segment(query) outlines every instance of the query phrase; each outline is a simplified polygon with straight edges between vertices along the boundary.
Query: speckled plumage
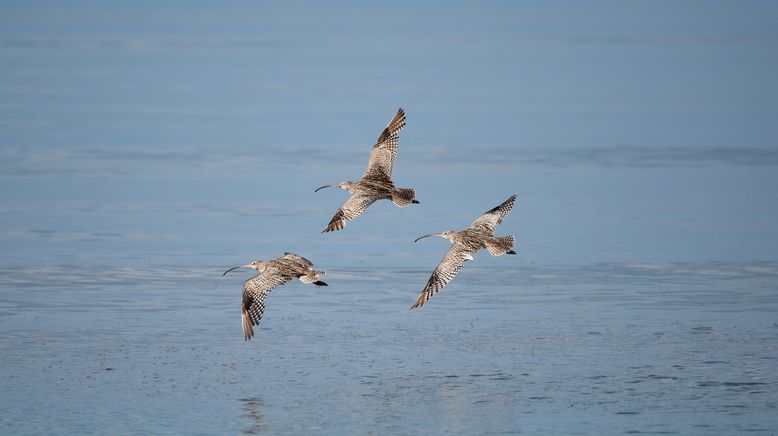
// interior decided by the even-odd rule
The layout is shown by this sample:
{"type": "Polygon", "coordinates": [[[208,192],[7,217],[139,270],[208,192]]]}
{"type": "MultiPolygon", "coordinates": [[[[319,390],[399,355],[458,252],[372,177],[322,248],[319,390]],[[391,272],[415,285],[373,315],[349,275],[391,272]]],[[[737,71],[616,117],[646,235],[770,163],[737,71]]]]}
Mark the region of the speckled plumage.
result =
{"type": "Polygon", "coordinates": [[[466,228],[458,232],[449,231],[439,234],[424,235],[416,240],[429,236],[440,236],[449,240],[452,245],[441,261],[433,271],[427,283],[415,302],[410,309],[422,306],[431,296],[438,292],[449,282],[454,278],[466,261],[473,260],[473,255],[480,250],[486,248],[492,255],[497,256],[504,254],[516,254],[513,250],[515,239],[513,235],[499,237],[495,237],[493,233],[497,224],[501,223],[513,206],[517,196],[513,195],[499,205],[481,215],[466,228]]]}
{"type": "Polygon", "coordinates": [[[288,252],[281,257],[265,261],[258,260],[246,265],[237,266],[227,270],[224,274],[237,268],[248,268],[258,270],[258,274],[244,281],[241,308],[243,335],[245,340],[250,340],[254,334],[253,326],[259,324],[265,309],[265,301],[270,291],[277,286],[285,284],[295,278],[306,284],[313,284],[317,286],[328,286],[325,282],[319,281],[320,276],[326,272],[313,269],[312,263],[304,257],[288,252]]]}
{"type": "Polygon", "coordinates": [[[404,109],[399,108],[397,112],[387,126],[382,132],[371,149],[368,165],[362,177],[357,182],[342,182],[336,185],[328,185],[321,187],[338,187],[350,192],[351,196],[338,210],[322,232],[329,232],[343,229],[348,221],[355,219],[377,200],[387,199],[392,201],[400,208],[416,202],[414,190],[410,188],[396,188],[391,178],[394,163],[399,145],[399,139],[398,132],[406,125],[404,109]]]}

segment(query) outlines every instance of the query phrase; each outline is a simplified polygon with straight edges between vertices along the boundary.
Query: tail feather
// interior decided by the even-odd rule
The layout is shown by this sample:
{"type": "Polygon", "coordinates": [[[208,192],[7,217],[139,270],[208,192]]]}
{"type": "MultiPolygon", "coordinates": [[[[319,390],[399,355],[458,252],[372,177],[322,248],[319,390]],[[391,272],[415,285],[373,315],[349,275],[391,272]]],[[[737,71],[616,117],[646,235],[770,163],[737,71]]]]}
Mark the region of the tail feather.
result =
{"type": "Polygon", "coordinates": [[[318,286],[326,286],[326,284],[322,285],[324,282],[320,282],[319,279],[321,275],[325,275],[325,271],[309,270],[308,273],[299,277],[299,280],[305,284],[315,284],[318,286]]]}
{"type": "Polygon", "coordinates": [[[415,203],[419,203],[415,199],[415,191],[411,188],[397,188],[392,194],[392,199],[393,203],[399,207],[405,207],[409,205],[415,203]]]}
{"type": "Polygon", "coordinates": [[[492,241],[487,242],[487,248],[491,255],[495,256],[499,256],[505,254],[515,254],[513,250],[515,243],[515,239],[513,235],[508,236],[497,237],[492,241]]]}

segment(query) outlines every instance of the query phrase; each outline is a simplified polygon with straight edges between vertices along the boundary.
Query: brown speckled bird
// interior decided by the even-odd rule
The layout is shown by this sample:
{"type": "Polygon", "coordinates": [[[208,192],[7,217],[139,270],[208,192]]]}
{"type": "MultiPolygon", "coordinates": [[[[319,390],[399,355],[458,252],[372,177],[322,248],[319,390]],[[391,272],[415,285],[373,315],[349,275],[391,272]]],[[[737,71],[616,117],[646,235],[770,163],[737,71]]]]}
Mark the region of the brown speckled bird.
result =
{"type": "Polygon", "coordinates": [[[415,198],[415,191],[411,188],[396,188],[391,179],[391,175],[399,144],[398,132],[405,126],[405,112],[401,107],[378,138],[372,147],[367,168],[361,179],[355,182],[345,181],[338,184],[327,185],[317,188],[315,192],[327,187],[337,187],[348,191],[352,196],[342,205],[322,232],[329,232],[343,229],[348,221],[355,219],[377,200],[386,199],[390,200],[399,207],[405,207],[411,204],[419,203],[415,198]]]}
{"type": "Polygon", "coordinates": [[[430,297],[442,289],[447,283],[453,279],[466,260],[473,260],[473,255],[481,249],[485,248],[494,256],[499,256],[505,254],[516,254],[514,250],[515,239],[513,235],[498,237],[494,236],[495,227],[507,216],[514,204],[517,196],[513,195],[500,205],[486,212],[478,218],[468,227],[458,232],[449,230],[442,233],[430,234],[419,237],[414,242],[430,236],[439,236],[449,240],[452,246],[432,273],[425,287],[411,308],[412,309],[422,306],[430,297]]]}
{"type": "Polygon", "coordinates": [[[265,300],[268,294],[274,287],[285,284],[295,278],[306,284],[313,284],[317,286],[329,286],[318,279],[326,272],[314,270],[311,262],[303,257],[287,251],[282,257],[265,261],[257,260],[249,264],[232,267],[223,273],[224,275],[233,270],[240,268],[248,268],[256,270],[258,274],[244,281],[241,309],[244,340],[249,341],[254,335],[253,325],[258,325],[265,309],[265,300]]]}

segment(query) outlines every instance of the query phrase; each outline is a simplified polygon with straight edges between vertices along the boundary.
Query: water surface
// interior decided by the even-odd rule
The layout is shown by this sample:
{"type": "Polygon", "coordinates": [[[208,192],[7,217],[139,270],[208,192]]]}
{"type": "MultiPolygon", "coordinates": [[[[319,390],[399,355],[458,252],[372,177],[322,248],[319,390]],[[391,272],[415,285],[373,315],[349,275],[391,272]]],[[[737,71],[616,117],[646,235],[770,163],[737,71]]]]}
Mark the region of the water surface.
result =
{"type": "Polygon", "coordinates": [[[778,86],[776,7],[762,2],[654,2],[641,5],[604,1],[561,7],[545,3],[431,4],[396,2],[376,7],[337,1],[321,5],[173,2],[156,4],[79,2],[5,2],[0,8],[0,387],[0,434],[227,433],[468,434],[771,433],[777,428],[778,284],[778,86]],[[314,188],[361,176],[371,143],[399,105],[409,114],[393,176],[399,186],[414,187],[421,204],[403,209],[379,202],[340,233],[320,233],[347,193],[314,188]],[[495,257],[480,252],[445,289],[420,310],[408,310],[449,244],[440,238],[411,242],[421,234],[461,228],[514,193],[519,199],[497,234],[516,234],[518,255],[495,257]],[[220,274],[232,265],[281,255],[285,250],[301,253],[326,272],[327,289],[293,283],[273,291],[253,342],[242,341],[239,311],[241,282],[249,273],[220,274]]]}
{"type": "Polygon", "coordinates": [[[473,265],[419,311],[406,310],[429,272],[415,268],[405,271],[332,268],[328,288],[314,289],[293,283],[272,293],[268,310],[253,342],[241,341],[237,293],[240,279],[219,277],[219,270],[196,268],[29,268],[0,271],[4,285],[12,288],[2,300],[2,348],[6,397],[3,432],[195,432],[216,433],[293,432],[403,433],[428,431],[477,433],[502,432],[667,432],[671,433],[772,431],[776,424],[778,337],[775,263],[679,263],[671,264],[599,264],[586,267],[478,267],[473,265]]]}

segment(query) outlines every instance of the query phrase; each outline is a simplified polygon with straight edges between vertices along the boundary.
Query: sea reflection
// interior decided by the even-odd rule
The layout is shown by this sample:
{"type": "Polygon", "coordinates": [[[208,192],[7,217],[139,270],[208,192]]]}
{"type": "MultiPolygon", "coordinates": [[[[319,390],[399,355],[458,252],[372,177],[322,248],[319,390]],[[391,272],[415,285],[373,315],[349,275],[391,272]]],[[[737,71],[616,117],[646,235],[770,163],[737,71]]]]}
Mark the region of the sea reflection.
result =
{"type": "Polygon", "coordinates": [[[264,413],[261,412],[265,406],[264,402],[260,398],[254,397],[240,399],[242,416],[244,419],[245,427],[240,430],[244,434],[259,434],[265,431],[266,429],[263,421],[265,417],[264,413]]]}

